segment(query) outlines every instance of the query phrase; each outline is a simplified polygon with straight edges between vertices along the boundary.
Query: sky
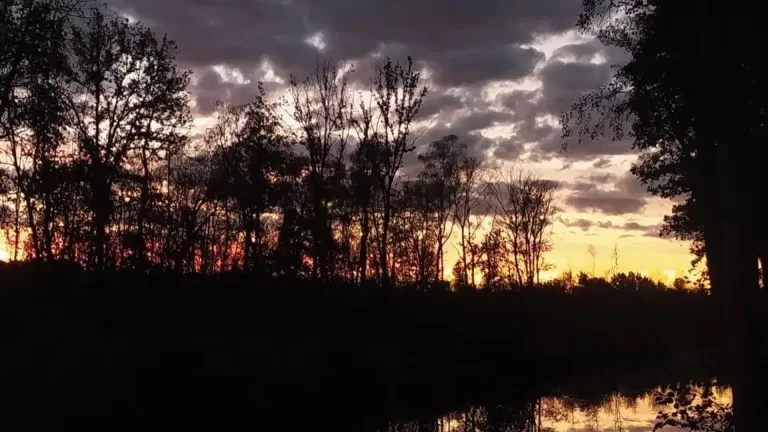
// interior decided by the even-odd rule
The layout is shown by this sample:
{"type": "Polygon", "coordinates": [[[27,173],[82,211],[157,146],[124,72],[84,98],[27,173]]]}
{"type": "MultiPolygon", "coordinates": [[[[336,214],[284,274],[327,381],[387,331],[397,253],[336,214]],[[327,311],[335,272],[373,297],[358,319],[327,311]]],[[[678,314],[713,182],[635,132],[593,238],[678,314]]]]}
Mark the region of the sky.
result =
{"type": "MultiPolygon", "coordinates": [[[[637,271],[665,281],[689,273],[691,257],[687,243],[657,236],[664,215],[670,212],[672,202],[651,197],[628,171],[636,157],[629,140],[613,141],[609,137],[590,142],[570,143],[563,153],[559,116],[582,94],[610,81],[615,65],[627,61],[627,54],[578,33],[575,28],[582,0],[129,0],[107,0],[113,8],[178,42],[180,65],[193,71],[191,90],[198,129],[208,124],[215,100],[244,104],[257,93],[257,81],[263,81],[268,91],[279,92],[288,75],[307,76],[319,58],[349,62],[355,66],[349,78],[360,87],[367,85],[374,66],[385,54],[400,60],[410,55],[427,80],[430,90],[421,111],[419,148],[405,160],[404,173],[417,172],[419,164],[416,155],[427,143],[450,133],[457,134],[473,154],[500,164],[515,163],[559,183],[558,201],[562,211],[552,229],[554,248],[546,260],[555,267],[547,276],[569,270],[603,274],[613,265],[612,252],[616,246],[620,271],[637,271]],[[597,252],[595,262],[586,250],[591,244],[597,252]]],[[[445,266],[450,270],[457,255],[449,246],[445,266]]]]}

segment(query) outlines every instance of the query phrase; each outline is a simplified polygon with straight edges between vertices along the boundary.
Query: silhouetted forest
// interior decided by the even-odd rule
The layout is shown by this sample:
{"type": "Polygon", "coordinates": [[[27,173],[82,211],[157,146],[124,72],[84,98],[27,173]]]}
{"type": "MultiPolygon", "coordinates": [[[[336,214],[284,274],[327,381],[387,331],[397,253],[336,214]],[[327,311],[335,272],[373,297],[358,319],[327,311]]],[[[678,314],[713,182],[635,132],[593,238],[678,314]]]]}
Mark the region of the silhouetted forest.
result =
{"type": "Polygon", "coordinates": [[[408,177],[401,172],[404,157],[415,150],[420,131],[413,126],[428,90],[410,59],[404,64],[385,59],[373,70],[369,88],[352,88],[347,82],[348,65],[320,61],[311,77],[290,77],[283,99],[271,103],[263,90],[253,101],[241,106],[216,104],[215,123],[200,135],[191,129],[191,103],[186,90],[192,76],[175,65],[176,45],[140,25],[82,2],[63,1],[16,1],[4,6],[9,39],[18,43],[2,45],[12,67],[3,70],[2,136],[3,140],[2,223],[11,260],[72,261],[92,270],[131,269],[143,272],[163,270],[209,274],[239,270],[264,276],[309,278],[313,280],[425,286],[445,280],[445,255],[452,233],[458,237],[459,261],[447,264],[462,286],[534,285],[546,263],[544,256],[551,246],[548,235],[557,211],[553,198],[556,185],[524,170],[490,169],[452,134],[431,143],[419,156],[421,171],[408,177]]]}
{"type": "Polygon", "coordinates": [[[416,124],[429,89],[413,61],[381,60],[363,89],[347,80],[353,65],[322,60],[308,77],[290,77],[278,101],[264,91],[244,105],[216,104],[212,122],[203,132],[193,127],[193,104],[187,91],[193,75],[177,66],[175,42],[88,0],[7,0],[0,4],[0,222],[10,263],[1,268],[0,317],[8,348],[1,358],[6,408],[19,413],[56,413],[60,416],[174,414],[190,419],[210,413],[219,416],[304,405],[310,413],[334,408],[321,400],[332,395],[347,411],[403,402],[422,405],[505,389],[534,389],[553,378],[617,365],[648,364],[684,353],[726,363],[734,385],[735,423],[740,431],[754,429],[765,345],[760,266],[767,264],[768,230],[762,220],[766,154],[766,65],[750,41],[762,40],[753,6],[686,0],[586,0],[578,29],[632,55],[609,84],[580,98],[562,118],[564,138],[629,137],[640,156],[633,170],[652,194],[678,200],[664,231],[693,242],[693,252],[706,262],[711,290],[685,288],[679,280],[671,289],[639,275],[614,272],[609,279],[568,275],[542,283],[557,208],[556,184],[520,167],[505,170],[473,155],[454,134],[425,144],[416,173],[402,171],[423,132],[416,124]],[[448,247],[457,249],[459,260],[445,263],[448,247]]]}

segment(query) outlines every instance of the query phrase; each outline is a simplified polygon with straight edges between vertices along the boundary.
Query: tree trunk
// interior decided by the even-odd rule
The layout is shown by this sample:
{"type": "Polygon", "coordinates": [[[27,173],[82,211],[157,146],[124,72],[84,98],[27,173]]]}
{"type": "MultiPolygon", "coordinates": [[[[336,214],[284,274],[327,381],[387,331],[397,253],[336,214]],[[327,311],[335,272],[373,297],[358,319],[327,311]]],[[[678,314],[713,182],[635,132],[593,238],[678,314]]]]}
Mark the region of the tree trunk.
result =
{"type": "Polygon", "coordinates": [[[144,226],[148,215],[149,207],[149,198],[150,190],[148,177],[146,171],[142,184],[139,209],[137,217],[137,230],[134,248],[134,252],[136,256],[136,263],[138,271],[144,271],[147,267],[147,252],[144,226]]]}
{"type": "MultiPolygon", "coordinates": [[[[707,102],[702,107],[706,124],[713,125],[715,150],[718,205],[712,208],[720,211],[723,261],[722,274],[713,279],[719,286],[715,290],[725,289],[723,300],[726,327],[734,375],[733,390],[734,422],[735,430],[745,432],[761,429],[757,409],[761,398],[754,382],[756,369],[754,365],[759,339],[754,325],[758,290],[757,265],[757,252],[750,197],[754,197],[753,161],[748,160],[749,127],[745,125],[744,100],[735,98],[744,98],[744,83],[739,81],[738,71],[741,61],[736,53],[738,34],[734,35],[736,17],[732,13],[742,14],[709,0],[697,2],[697,9],[703,78],[697,90],[707,102]]],[[[718,237],[713,233],[710,237],[718,237]]]]}
{"type": "Polygon", "coordinates": [[[53,234],[51,228],[53,223],[52,210],[53,203],[52,205],[50,198],[50,194],[46,193],[44,201],[43,218],[42,224],[43,230],[44,244],[43,246],[46,258],[49,262],[54,260],[53,247],[53,234]]]}
{"type": "Polygon", "coordinates": [[[244,237],[243,264],[242,268],[246,271],[252,270],[252,254],[253,250],[252,233],[252,223],[249,216],[246,214],[243,215],[244,237]]]}
{"type": "Polygon", "coordinates": [[[369,226],[369,220],[368,207],[364,206],[362,218],[361,227],[361,235],[359,257],[359,276],[360,284],[364,285],[366,281],[367,273],[368,250],[369,226]]]}
{"type": "Polygon", "coordinates": [[[388,247],[389,227],[391,214],[390,199],[388,192],[384,198],[384,205],[382,223],[382,227],[380,243],[380,259],[382,282],[383,287],[388,288],[391,286],[388,263],[388,247]]]}

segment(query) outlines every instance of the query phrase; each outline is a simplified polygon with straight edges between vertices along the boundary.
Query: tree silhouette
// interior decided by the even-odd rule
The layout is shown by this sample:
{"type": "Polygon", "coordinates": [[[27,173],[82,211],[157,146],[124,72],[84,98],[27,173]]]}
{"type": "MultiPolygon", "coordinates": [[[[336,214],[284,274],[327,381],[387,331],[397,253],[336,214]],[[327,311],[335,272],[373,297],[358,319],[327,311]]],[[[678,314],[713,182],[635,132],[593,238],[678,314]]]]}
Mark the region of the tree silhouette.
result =
{"type": "Polygon", "coordinates": [[[376,130],[378,153],[375,177],[378,181],[378,186],[381,196],[381,213],[379,233],[379,260],[383,285],[390,285],[394,268],[389,265],[389,256],[390,228],[393,210],[392,206],[395,184],[405,154],[415,150],[412,124],[420,109],[422,102],[428,91],[421,81],[421,74],[413,68],[413,61],[409,58],[406,66],[387,58],[377,69],[373,79],[372,91],[379,118],[376,130]]]}
{"type": "MultiPolygon", "coordinates": [[[[137,24],[130,24],[125,20],[106,16],[101,10],[93,10],[82,27],[72,25],[70,95],[66,100],[67,111],[73,134],[78,146],[77,159],[84,167],[84,181],[88,187],[86,200],[91,216],[90,226],[93,239],[91,263],[95,268],[103,269],[117,257],[109,256],[109,225],[115,209],[115,185],[126,176],[125,162],[137,152],[143,166],[148,166],[151,152],[153,157],[163,151],[167,154],[182,138],[179,133],[189,120],[186,88],[189,81],[189,73],[178,71],[174,62],[175,44],[167,39],[157,40],[149,30],[137,24]]],[[[149,172],[144,169],[140,199],[145,212],[149,199],[149,172]]],[[[144,243],[140,230],[138,243],[144,243]]]]}
{"type": "Polygon", "coordinates": [[[742,42],[756,36],[760,23],[752,20],[751,12],[708,2],[616,1],[586,0],[579,24],[581,29],[596,35],[603,43],[624,49],[632,55],[630,61],[618,68],[612,81],[598,91],[584,96],[563,117],[564,137],[574,134],[595,138],[611,128],[615,138],[624,137],[627,122],[631,125],[628,133],[641,155],[633,170],[654,194],[664,197],[682,197],[684,201],[667,220],[667,230],[694,241],[694,251],[705,254],[713,293],[721,302],[731,336],[727,341],[734,355],[733,365],[742,375],[734,392],[737,409],[743,408],[743,415],[737,415],[736,429],[749,429],[761,424],[750,405],[755,399],[752,373],[759,370],[753,364],[758,355],[761,336],[757,330],[758,261],[764,251],[765,227],[756,220],[756,203],[743,197],[759,194],[758,187],[762,183],[761,168],[765,162],[765,149],[757,144],[764,134],[766,97],[764,80],[759,78],[766,68],[742,42]],[[746,21],[734,19],[731,13],[749,17],[746,21]],[[618,20],[608,19],[617,12],[622,16],[618,20]]]}
{"type": "Polygon", "coordinates": [[[460,275],[463,284],[467,285],[471,282],[472,287],[476,287],[475,272],[477,267],[478,253],[478,246],[476,242],[478,232],[486,219],[487,214],[482,207],[487,207],[489,197],[487,185],[484,180],[483,165],[479,158],[471,156],[462,156],[460,160],[455,202],[454,219],[459,228],[459,248],[463,271],[460,275]]]}
{"type": "Polygon", "coordinates": [[[450,135],[431,143],[426,151],[419,155],[419,159],[424,165],[420,177],[427,188],[427,193],[433,197],[436,229],[436,252],[437,256],[435,274],[438,279],[443,278],[444,268],[444,248],[453,231],[453,224],[447,225],[455,219],[455,206],[459,185],[459,178],[462,159],[466,150],[466,144],[458,143],[458,136],[450,135]]]}
{"type": "Polygon", "coordinates": [[[544,265],[543,256],[551,247],[547,231],[553,223],[558,210],[554,203],[555,184],[538,178],[531,173],[510,168],[505,171],[499,170],[491,186],[494,205],[497,213],[496,223],[504,230],[511,243],[511,249],[514,262],[514,271],[516,275],[516,282],[520,285],[532,286],[539,281],[539,275],[544,265]]]}

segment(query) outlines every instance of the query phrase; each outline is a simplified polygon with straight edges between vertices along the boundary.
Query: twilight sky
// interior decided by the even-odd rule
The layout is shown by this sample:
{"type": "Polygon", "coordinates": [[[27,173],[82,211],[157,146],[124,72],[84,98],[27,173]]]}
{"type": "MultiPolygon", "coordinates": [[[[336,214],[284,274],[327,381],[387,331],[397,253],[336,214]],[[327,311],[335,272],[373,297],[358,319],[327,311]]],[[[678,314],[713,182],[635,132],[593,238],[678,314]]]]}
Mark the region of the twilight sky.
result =
{"type": "MultiPolygon", "coordinates": [[[[658,237],[659,224],[672,205],[669,201],[649,197],[628,170],[635,157],[628,142],[598,141],[570,145],[566,153],[561,152],[559,116],[582,93],[596,88],[611,78],[611,65],[626,61],[626,53],[604,46],[575,32],[574,26],[582,5],[580,0],[129,0],[107,0],[113,7],[177,41],[180,48],[179,63],[194,72],[192,89],[197,123],[203,128],[216,100],[238,103],[246,102],[255,94],[257,81],[262,80],[268,90],[279,91],[281,81],[291,73],[305,77],[320,57],[354,63],[352,78],[365,85],[380,54],[403,60],[409,54],[425,72],[431,91],[422,109],[420,146],[451,132],[459,136],[475,154],[499,162],[515,162],[561,184],[558,200],[563,211],[553,230],[554,250],[547,258],[556,268],[553,272],[592,270],[592,258],[585,252],[591,243],[597,249],[596,270],[599,275],[612,265],[610,257],[614,244],[618,245],[620,270],[637,270],[662,279],[687,274],[691,257],[686,244],[658,237]]],[[[415,153],[406,160],[405,172],[419,169],[415,153]]],[[[445,266],[451,269],[456,255],[449,246],[445,266]]]]}

